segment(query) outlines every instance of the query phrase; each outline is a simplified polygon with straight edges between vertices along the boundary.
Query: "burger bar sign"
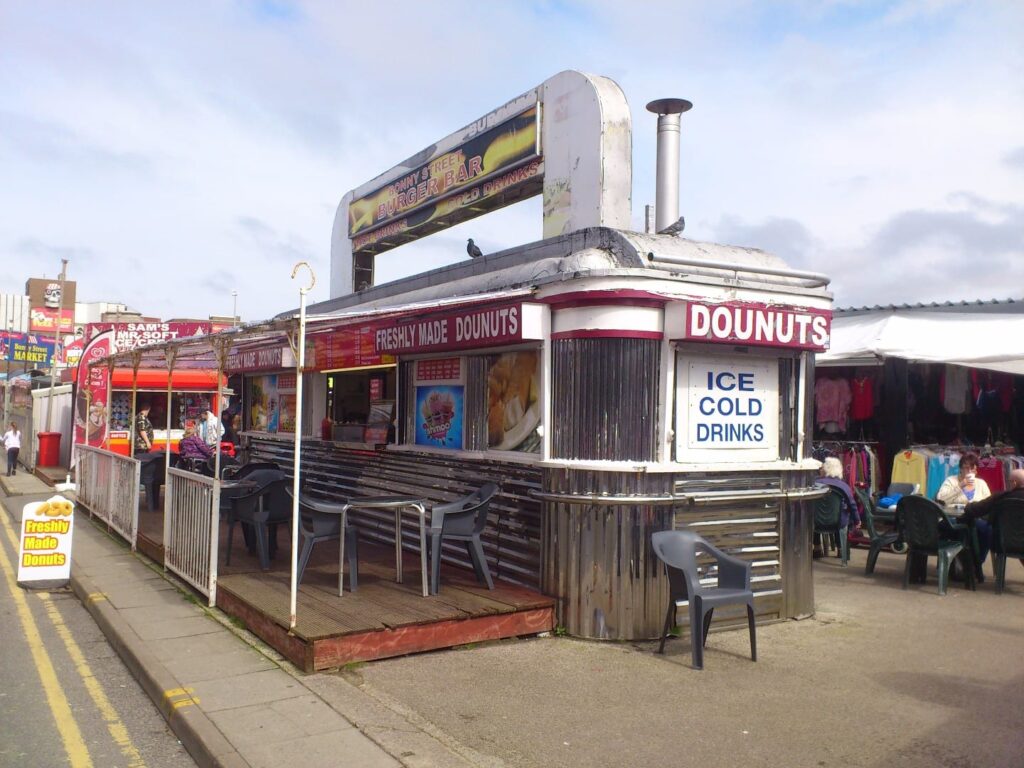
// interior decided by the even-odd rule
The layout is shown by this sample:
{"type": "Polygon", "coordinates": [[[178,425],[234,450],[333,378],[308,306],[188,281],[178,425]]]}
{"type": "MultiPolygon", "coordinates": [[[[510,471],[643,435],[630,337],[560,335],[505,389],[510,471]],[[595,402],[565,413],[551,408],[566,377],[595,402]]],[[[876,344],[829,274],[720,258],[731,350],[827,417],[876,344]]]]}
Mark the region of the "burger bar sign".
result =
{"type": "Polygon", "coordinates": [[[689,300],[685,305],[684,340],[725,344],[778,347],[818,351],[826,351],[829,345],[831,318],[831,311],[798,307],[741,302],[730,302],[715,304],[689,300]]]}

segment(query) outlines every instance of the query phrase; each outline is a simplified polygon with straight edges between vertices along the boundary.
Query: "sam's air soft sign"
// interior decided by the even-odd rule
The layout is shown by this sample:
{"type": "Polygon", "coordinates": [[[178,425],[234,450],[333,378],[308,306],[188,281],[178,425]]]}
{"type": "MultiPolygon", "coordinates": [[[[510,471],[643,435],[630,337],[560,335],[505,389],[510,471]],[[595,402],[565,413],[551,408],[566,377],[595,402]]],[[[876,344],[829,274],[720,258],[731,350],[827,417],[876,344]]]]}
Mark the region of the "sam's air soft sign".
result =
{"type": "Polygon", "coordinates": [[[733,356],[680,357],[677,369],[677,459],[681,461],[770,461],[778,458],[779,392],[778,360],[763,358],[739,359],[733,356]]]}

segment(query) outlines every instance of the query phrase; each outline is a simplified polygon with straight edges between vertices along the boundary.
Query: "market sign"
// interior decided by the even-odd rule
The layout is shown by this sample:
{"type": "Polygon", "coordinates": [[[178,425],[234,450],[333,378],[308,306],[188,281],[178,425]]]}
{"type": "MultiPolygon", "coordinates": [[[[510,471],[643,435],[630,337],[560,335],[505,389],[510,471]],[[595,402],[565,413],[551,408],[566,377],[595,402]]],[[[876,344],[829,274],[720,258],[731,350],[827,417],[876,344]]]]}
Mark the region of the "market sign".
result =
{"type": "Polygon", "coordinates": [[[500,306],[462,308],[442,314],[395,319],[380,323],[374,331],[375,350],[396,355],[414,353],[491,347],[542,338],[542,306],[538,304],[517,303],[500,306]]]}
{"type": "Polygon", "coordinates": [[[540,158],[540,108],[533,94],[533,101],[523,110],[506,119],[510,105],[504,106],[417,156],[425,159],[407,161],[386,174],[392,180],[352,200],[348,208],[348,232],[353,252],[369,249],[382,251],[415,238],[428,225],[429,232],[478,215],[502,204],[503,195],[524,186],[530,189],[518,197],[539,193],[543,176],[543,164],[540,158]]]}
{"type": "Polygon", "coordinates": [[[677,461],[767,461],[779,459],[779,400],[778,363],[776,359],[723,356],[692,357],[680,355],[677,367],[677,412],[676,439],[677,461]]]}
{"type": "Polygon", "coordinates": [[[232,350],[226,361],[226,370],[231,373],[280,370],[295,367],[294,356],[289,348],[281,346],[271,348],[240,350],[232,350]]]}
{"type": "Polygon", "coordinates": [[[32,334],[9,334],[6,339],[7,353],[7,359],[13,362],[23,362],[28,366],[33,366],[37,368],[50,368],[53,364],[53,353],[55,345],[52,341],[46,341],[32,334]]]}
{"type": "Polygon", "coordinates": [[[680,340],[735,345],[765,346],[823,351],[828,349],[832,316],[831,311],[781,305],[770,305],[748,302],[711,303],[698,301],[686,301],[684,305],[683,332],[680,340]]]}
{"type": "Polygon", "coordinates": [[[30,503],[24,506],[22,517],[17,579],[19,585],[52,589],[66,585],[70,578],[74,504],[58,494],[45,501],[30,503]]]}

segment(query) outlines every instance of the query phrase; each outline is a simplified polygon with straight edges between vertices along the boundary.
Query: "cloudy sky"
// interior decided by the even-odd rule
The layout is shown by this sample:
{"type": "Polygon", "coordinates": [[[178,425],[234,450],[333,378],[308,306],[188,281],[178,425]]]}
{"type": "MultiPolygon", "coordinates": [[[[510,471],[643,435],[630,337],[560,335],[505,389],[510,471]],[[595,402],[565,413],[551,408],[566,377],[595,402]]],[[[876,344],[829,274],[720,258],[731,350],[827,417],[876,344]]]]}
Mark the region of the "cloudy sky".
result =
{"type": "MultiPolygon", "coordinates": [[[[508,2],[277,2],[67,2],[0,0],[0,292],[21,292],[28,276],[55,276],[66,257],[81,300],[121,302],[159,317],[230,314],[234,290],[243,320],[258,320],[297,305],[297,292],[288,276],[295,261],[309,260],[319,277],[313,300],[327,299],[331,226],[343,193],[565,68],[610,76],[622,86],[633,113],[634,224],[639,229],[644,202],[653,202],[655,127],[645,102],[665,95],[689,98],[696,106],[683,119],[681,206],[691,238],[760,247],[783,256],[792,266],[831,274],[837,306],[1024,296],[1024,3],[947,1],[623,2],[619,0],[508,2]]],[[[379,281],[465,258],[465,237],[473,236],[486,253],[540,238],[540,204],[537,198],[379,257],[379,281]]]]}

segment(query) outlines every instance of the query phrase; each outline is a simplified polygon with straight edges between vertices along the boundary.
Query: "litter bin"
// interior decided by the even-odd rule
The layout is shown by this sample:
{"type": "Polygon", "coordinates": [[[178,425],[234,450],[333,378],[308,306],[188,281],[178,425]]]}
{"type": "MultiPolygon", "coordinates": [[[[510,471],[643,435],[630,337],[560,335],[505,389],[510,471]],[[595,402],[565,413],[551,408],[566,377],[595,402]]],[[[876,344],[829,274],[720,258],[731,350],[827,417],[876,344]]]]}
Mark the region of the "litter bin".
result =
{"type": "Polygon", "coordinates": [[[36,465],[42,467],[54,467],[59,466],[61,432],[38,432],[39,448],[36,465]]]}

